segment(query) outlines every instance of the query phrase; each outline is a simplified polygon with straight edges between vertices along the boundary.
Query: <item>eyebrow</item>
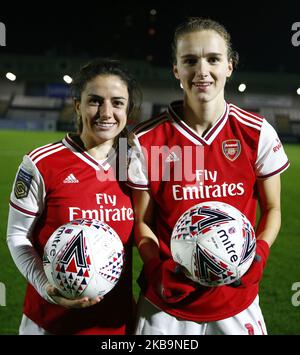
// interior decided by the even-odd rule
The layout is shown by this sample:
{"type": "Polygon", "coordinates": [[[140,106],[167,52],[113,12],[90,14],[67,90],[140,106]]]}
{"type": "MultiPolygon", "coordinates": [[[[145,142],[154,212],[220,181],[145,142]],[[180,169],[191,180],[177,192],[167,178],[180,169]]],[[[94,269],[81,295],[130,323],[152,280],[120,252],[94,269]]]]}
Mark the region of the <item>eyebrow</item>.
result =
{"type": "MultiPolygon", "coordinates": [[[[204,56],[221,56],[224,54],[216,52],[211,52],[209,53],[208,53],[204,56]]],[[[184,54],[186,55],[182,55],[181,58],[194,57],[198,57],[198,55],[194,54],[184,54]]]]}
{"type": "MultiPolygon", "coordinates": [[[[88,97],[90,97],[98,99],[103,99],[103,97],[95,94],[88,94],[88,97]]],[[[120,96],[114,96],[116,97],[112,97],[112,99],[119,99],[127,101],[125,100],[128,100],[124,97],[120,96]]]]}

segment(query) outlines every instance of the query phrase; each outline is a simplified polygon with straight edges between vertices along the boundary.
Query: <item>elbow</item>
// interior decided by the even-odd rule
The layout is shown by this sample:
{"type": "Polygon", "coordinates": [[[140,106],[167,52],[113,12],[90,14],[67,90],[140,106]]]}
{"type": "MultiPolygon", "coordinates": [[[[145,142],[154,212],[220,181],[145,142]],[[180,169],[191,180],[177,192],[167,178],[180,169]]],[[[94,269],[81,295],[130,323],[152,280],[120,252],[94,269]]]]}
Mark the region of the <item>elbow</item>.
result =
{"type": "Polygon", "coordinates": [[[6,236],[6,243],[9,249],[10,251],[13,245],[13,242],[14,238],[12,233],[8,230],[6,236]]]}

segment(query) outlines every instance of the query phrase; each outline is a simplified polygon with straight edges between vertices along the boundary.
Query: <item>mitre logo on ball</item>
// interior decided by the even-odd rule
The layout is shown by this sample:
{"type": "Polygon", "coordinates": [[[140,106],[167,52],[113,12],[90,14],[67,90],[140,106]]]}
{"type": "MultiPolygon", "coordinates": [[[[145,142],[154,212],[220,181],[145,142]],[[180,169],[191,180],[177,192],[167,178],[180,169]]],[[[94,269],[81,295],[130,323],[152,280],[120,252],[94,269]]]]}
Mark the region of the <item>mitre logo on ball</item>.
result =
{"type": "Polygon", "coordinates": [[[187,276],[204,286],[219,286],[229,284],[240,278],[249,268],[254,258],[256,242],[254,230],[248,219],[236,208],[226,203],[214,201],[209,201],[194,206],[182,214],[176,223],[171,238],[171,252],[173,257],[176,262],[185,267],[187,276]]]}
{"type": "Polygon", "coordinates": [[[72,299],[80,297],[85,297],[94,298],[98,296],[103,296],[116,286],[122,271],[124,259],[124,250],[122,242],[116,232],[109,226],[105,223],[97,220],[82,219],[78,219],[65,224],[57,229],[49,238],[44,249],[43,262],[45,272],[50,283],[56,287],[60,292],[64,296],[72,299]]]}

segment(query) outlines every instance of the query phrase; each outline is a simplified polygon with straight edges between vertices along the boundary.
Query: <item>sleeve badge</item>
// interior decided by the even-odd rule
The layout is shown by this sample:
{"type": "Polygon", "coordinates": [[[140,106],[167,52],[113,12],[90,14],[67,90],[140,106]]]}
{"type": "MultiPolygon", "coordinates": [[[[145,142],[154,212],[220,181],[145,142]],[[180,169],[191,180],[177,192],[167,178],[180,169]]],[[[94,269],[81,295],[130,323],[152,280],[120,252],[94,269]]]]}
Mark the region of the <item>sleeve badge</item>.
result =
{"type": "Polygon", "coordinates": [[[14,189],[14,193],[16,198],[19,199],[26,197],[27,197],[29,192],[33,176],[21,168],[18,173],[15,184],[14,189]]]}

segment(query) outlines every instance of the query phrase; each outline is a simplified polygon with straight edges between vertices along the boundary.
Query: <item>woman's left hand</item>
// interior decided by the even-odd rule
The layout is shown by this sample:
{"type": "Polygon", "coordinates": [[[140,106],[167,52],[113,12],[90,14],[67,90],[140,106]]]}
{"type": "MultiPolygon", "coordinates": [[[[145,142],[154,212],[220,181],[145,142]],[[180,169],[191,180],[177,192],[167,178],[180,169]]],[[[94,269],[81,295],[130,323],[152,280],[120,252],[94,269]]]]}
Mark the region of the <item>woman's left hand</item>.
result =
{"type": "Polygon", "coordinates": [[[100,302],[103,298],[104,297],[97,297],[93,299],[89,299],[88,297],[85,297],[77,299],[69,299],[63,296],[59,291],[59,290],[52,285],[48,285],[46,289],[46,290],[48,294],[55,302],[57,304],[66,308],[70,309],[75,308],[77,309],[90,307],[100,302]]]}

